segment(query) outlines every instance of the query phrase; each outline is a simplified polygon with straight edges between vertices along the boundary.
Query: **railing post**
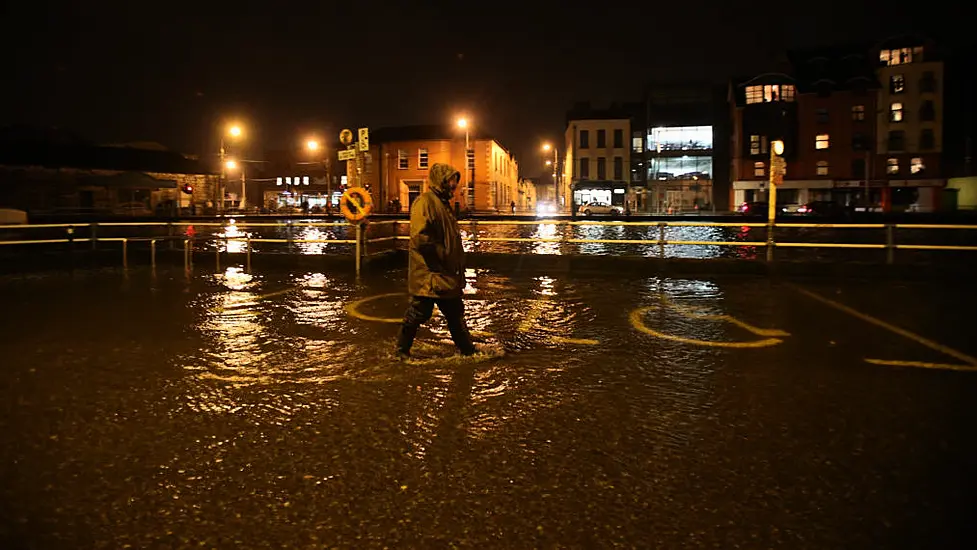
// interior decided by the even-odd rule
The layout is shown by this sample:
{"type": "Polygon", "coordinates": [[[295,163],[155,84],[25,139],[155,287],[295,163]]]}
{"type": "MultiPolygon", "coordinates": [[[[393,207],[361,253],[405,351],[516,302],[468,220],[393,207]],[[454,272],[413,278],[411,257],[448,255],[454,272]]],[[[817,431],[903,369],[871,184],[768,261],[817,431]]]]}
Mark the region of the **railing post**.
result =
{"type": "Polygon", "coordinates": [[[355,269],[356,277],[359,278],[361,273],[361,264],[362,260],[361,256],[362,246],[362,235],[361,224],[355,224],[355,269]]]}
{"type": "Polygon", "coordinates": [[[98,224],[94,222],[90,224],[90,233],[91,249],[96,251],[97,246],[97,242],[98,238],[97,231],[98,224]]]}
{"type": "Polygon", "coordinates": [[[769,222],[767,228],[767,234],[766,257],[766,262],[772,262],[774,257],[774,249],[775,245],[774,236],[774,231],[775,223],[773,222],[769,222]]]}
{"type": "Polygon", "coordinates": [[[127,244],[128,240],[127,238],[123,238],[122,242],[123,246],[123,265],[124,269],[127,269],[128,265],[128,251],[127,244]]]}
{"type": "Polygon", "coordinates": [[[156,238],[150,240],[151,248],[151,267],[155,270],[156,264],[156,238]]]}
{"type": "MultiPolygon", "coordinates": [[[[216,271],[220,272],[220,239],[219,237],[215,247],[215,263],[216,271]]],[[[224,239],[225,247],[228,240],[224,239]]]]}
{"type": "Polygon", "coordinates": [[[663,222],[658,223],[659,229],[659,237],[658,241],[659,249],[659,254],[660,258],[665,259],[665,253],[666,231],[667,223],[663,222]]]}
{"type": "Polygon", "coordinates": [[[894,224],[886,224],[886,262],[890,265],[894,263],[895,244],[894,229],[894,224]]]}
{"type": "Polygon", "coordinates": [[[246,236],[246,272],[249,273],[251,272],[251,241],[250,236],[246,236]]]}
{"type": "Polygon", "coordinates": [[[190,239],[184,239],[184,261],[185,269],[189,269],[190,263],[190,239]]]}

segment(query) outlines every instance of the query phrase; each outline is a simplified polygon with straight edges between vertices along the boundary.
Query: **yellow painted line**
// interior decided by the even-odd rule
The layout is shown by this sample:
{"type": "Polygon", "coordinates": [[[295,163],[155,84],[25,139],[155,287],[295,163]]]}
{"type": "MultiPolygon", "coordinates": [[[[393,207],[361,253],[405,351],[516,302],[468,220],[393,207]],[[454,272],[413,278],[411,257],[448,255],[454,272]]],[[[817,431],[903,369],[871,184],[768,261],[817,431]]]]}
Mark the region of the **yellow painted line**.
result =
{"type": "Polygon", "coordinates": [[[934,350],[955,358],[968,364],[977,367],[977,359],[902,328],[896,326],[856,310],[850,307],[797,286],[789,285],[797,291],[802,294],[869,323],[880,327],[934,350]]]}
{"type": "Polygon", "coordinates": [[[650,306],[636,309],[631,312],[629,319],[632,325],[636,330],[655,337],[687,344],[709,347],[736,348],[756,348],[767,347],[782,343],[781,339],[771,336],[790,336],[786,332],[776,329],[762,329],[755,327],[728,315],[697,315],[692,311],[684,311],[679,307],[671,305],[673,309],[686,317],[711,320],[721,320],[729,322],[759,336],[769,336],[768,338],[752,341],[712,341],[693,339],[657,331],[647,326],[643,321],[643,317],[648,312],[656,309],[660,306],[650,306]]]}
{"type": "Polygon", "coordinates": [[[597,345],[600,343],[598,340],[592,339],[568,338],[565,337],[553,336],[550,341],[554,343],[560,343],[578,345],[597,345]]]}
{"type": "Polygon", "coordinates": [[[359,309],[363,304],[376,300],[385,298],[400,297],[406,296],[406,293],[400,292],[389,293],[372,296],[355,301],[346,305],[346,310],[349,315],[362,320],[389,323],[400,323],[404,320],[401,318],[390,318],[373,316],[361,312],[359,309]]]}
{"type": "Polygon", "coordinates": [[[735,317],[724,314],[712,314],[702,313],[702,307],[680,305],[673,302],[663,296],[662,301],[670,308],[687,318],[721,321],[726,321],[747,331],[759,336],[772,337],[787,337],[791,335],[787,332],[779,329],[766,329],[753,326],[735,317]]]}
{"type": "Polygon", "coordinates": [[[277,296],[291,292],[297,289],[295,288],[287,288],[281,290],[272,292],[258,296],[257,299],[265,299],[277,296]]]}
{"type": "Polygon", "coordinates": [[[905,361],[865,358],[864,360],[871,364],[888,366],[911,367],[931,369],[948,370],[977,372],[977,366],[949,364],[914,361],[905,361]]]}

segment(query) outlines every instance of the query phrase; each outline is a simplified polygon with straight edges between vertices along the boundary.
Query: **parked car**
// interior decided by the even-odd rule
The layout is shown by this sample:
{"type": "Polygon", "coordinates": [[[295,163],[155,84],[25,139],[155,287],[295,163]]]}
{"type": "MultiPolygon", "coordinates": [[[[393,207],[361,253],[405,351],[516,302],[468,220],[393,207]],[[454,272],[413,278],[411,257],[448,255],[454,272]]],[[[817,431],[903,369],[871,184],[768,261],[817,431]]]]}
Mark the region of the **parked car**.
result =
{"type": "Polygon", "coordinates": [[[737,212],[743,215],[754,216],[766,216],[768,213],[768,202],[743,202],[737,210],[737,212]]]}
{"type": "Polygon", "coordinates": [[[832,217],[843,216],[849,213],[849,209],[842,205],[833,201],[812,201],[798,208],[796,213],[808,216],[817,216],[832,217]]]}
{"type": "Polygon", "coordinates": [[[582,205],[578,207],[578,213],[588,216],[595,215],[621,215],[624,209],[620,206],[610,205],[605,203],[595,202],[590,202],[592,203],[582,205]]]}

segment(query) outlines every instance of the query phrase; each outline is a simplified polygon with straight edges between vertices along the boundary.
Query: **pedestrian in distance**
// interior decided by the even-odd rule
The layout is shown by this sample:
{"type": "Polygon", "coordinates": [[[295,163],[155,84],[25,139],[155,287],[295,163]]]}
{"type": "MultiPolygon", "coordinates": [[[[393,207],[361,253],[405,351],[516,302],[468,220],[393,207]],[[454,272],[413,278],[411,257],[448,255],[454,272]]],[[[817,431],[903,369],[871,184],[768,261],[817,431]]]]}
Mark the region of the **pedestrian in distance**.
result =
{"type": "Polygon", "coordinates": [[[417,198],[410,207],[410,230],[408,284],[410,301],[400,329],[396,351],[398,358],[408,359],[419,327],[430,319],[436,304],[445,317],[453,341],[463,355],[470,356],[476,353],[464,316],[463,289],[465,285],[465,256],[460,231],[450,203],[460,181],[460,172],[446,164],[436,163],[429,169],[428,190],[417,198]]]}

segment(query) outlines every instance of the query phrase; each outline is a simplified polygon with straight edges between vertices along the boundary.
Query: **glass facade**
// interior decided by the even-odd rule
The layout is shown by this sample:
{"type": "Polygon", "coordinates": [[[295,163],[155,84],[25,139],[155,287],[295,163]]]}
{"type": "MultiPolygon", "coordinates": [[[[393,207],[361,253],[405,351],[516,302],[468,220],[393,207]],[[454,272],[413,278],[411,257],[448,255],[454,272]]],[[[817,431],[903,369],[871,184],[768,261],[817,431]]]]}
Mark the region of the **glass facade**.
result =
{"type": "Polygon", "coordinates": [[[711,179],[713,161],[712,156],[696,156],[685,155],[676,157],[651,157],[647,175],[649,181],[680,179],[711,179]]]}
{"type": "Polygon", "coordinates": [[[713,146],[713,131],[712,126],[685,126],[683,127],[660,127],[650,129],[648,133],[648,150],[652,152],[696,150],[711,150],[713,146]]]}

